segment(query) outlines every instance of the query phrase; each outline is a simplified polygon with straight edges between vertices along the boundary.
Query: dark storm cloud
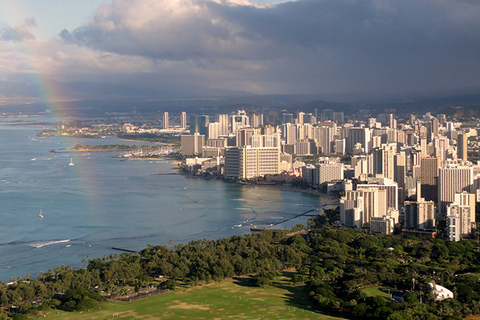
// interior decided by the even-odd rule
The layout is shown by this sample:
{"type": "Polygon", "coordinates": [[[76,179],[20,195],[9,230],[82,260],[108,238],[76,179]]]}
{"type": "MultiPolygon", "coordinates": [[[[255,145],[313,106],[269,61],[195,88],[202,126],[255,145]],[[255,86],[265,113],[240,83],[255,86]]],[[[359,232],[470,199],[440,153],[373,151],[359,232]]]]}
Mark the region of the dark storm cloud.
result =
{"type": "MultiPolygon", "coordinates": [[[[299,79],[297,90],[316,90],[323,87],[332,90],[380,90],[395,91],[480,85],[480,2],[455,0],[303,0],[266,7],[234,4],[225,1],[189,0],[173,0],[137,1],[115,1],[98,13],[90,24],[61,35],[64,41],[124,55],[136,55],[159,60],[183,61],[192,60],[211,69],[219,68],[228,61],[247,61],[261,63],[261,74],[250,73],[265,82],[278,82],[279,77],[299,79]]],[[[286,84],[278,84],[277,88],[284,88],[286,84]]]]}

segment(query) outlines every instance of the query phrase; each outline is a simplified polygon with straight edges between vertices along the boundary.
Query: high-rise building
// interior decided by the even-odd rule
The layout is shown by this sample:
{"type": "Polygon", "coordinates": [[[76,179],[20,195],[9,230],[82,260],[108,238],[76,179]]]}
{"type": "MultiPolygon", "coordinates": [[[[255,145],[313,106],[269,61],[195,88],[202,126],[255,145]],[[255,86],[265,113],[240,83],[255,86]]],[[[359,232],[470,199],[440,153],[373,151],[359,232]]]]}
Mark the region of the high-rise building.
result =
{"type": "Polygon", "coordinates": [[[220,136],[224,136],[228,135],[229,131],[229,127],[228,114],[217,114],[215,117],[215,122],[218,122],[219,124],[219,134],[220,136]]]}
{"type": "Polygon", "coordinates": [[[380,148],[375,148],[372,153],[373,157],[373,173],[376,175],[381,174],[384,178],[394,179],[395,174],[394,165],[394,157],[396,149],[396,144],[385,144],[380,148]]]}
{"type": "Polygon", "coordinates": [[[208,138],[211,139],[215,139],[219,137],[220,125],[218,122],[212,122],[208,124],[208,138]]]}
{"type": "Polygon", "coordinates": [[[281,139],[280,138],[278,134],[274,134],[266,135],[268,134],[264,134],[260,135],[253,135],[251,138],[251,146],[255,148],[261,147],[276,148],[280,148],[281,139]]]}
{"type": "MultiPolygon", "coordinates": [[[[345,217],[346,220],[349,220],[347,212],[342,212],[342,203],[347,204],[350,202],[346,200],[356,200],[358,205],[360,197],[364,200],[360,202],[363,204],[363,208],[361,208],[360,227],[370,223],[371,218],[376,217],[382,217],[387,214],[386,201],[386,190],[372,188],[370,189],[352,190],[346,191],[345,196],[341,198],[340,202],[341,206],[341,211],[340,215],[345,217]]],[[[345,224],[345,220],[341,222],[345,224]]]]}
{"type": "Polygon", "coordinates": [[[286,141],[286,144],[290,145],[294,145],[297,139],[297,128],[296,126],[289,123],[287,123],[281,126],[283,127],[282,132],[283,136],[286,141]]]}
{"type": "Polygon", "coordinates": [[[408,229],[413,229],[426,230],[435,228],[435,203],[432,201],[426,201],[422,197],[418,201],[414,202],[406,201],[404,205],[405,215],[404,225],[408,229]]]}
{"type": "Polygon", "coordinates": [[[257,128],[263,126],[263,114],[257,112],[253,112],[251,116],[251,126],[255,128],[257,128]]]}
{"type": "Polygon", "coordinates": [[[238,110],[236,115],[234,115],[230,116],[231,129],[231,133],[236,133],[236,132],[239,128],[250,127],[250,123],[249,118],[244,110],[238,110]]]}
{"type": "Polygon", "coordinates": [[[371,138],[371,134],[369,128],[365,128],[351,127],[353,128],[349,128],[348,132],[347,143],[347,152],[350,151],[350,152],[354,150],[356,143],[360,143],[362,148],[363,148],[364,153],[368,154],[369,152],[369,145],[371,138]]]}
{"type": "Polygon", "coordinates": [[[169,116],[168,112],[164,112],[163,115],[163,129],[168,129],[169,127],[169,116]]]}
{"type": "Polygon", "coordinates": [[[467,146],[468,136],[469,135],[461,133],[463,134],[458,134],[457,141],[457,158],[465,161],[468,160],[467,157],[467,146]]]}
{"type": "Polygon", "coordinates": [[[455,201],[455,194],[465,191],[469,193],[473,193],[471,189],[473,188],[473,167],[447,164],[446,166],[439,169],[438,188],[438,213],[442,215],[446,213],[446,209],[447,205],[455,201]]]}
{"type": "Polygon", "coordinates": [[[304,112],[298,112],[297,120],[297,124],[299,125],[303,125],[304,123],[304,112]]]}
{"type": "Polygon", "coordinates": [[[201,135],[207,135],[208,133],[209,116],[207,115],[192,115],[189,117],[190,127],[190,134],[194,134],[197,133],[201,135]]]}
{"type": "Polygon", "coordinates": [[[224,175],[228,178],[237,178],[248,179],[272,174],[273,175],[279,173],[280,163],[280,148],[263,148],[241,147],[230,147],[225,149],[225,170],[224,175]]]}
{"type": "Polygon", "coordinates": [[[364,206],[363,202],[364,198],[362,197],[355,197],[348,199],[345,197],[340,198],[340,221],[347,227],[352,227],[363,228],[363,219],[364,213],[363,215],[364,206]]]}
{"type": "Polygon", "coordinates": [[[180,127],[181,129],[185,129],[187,126],[187,116],[186,112],[182,111],[180,115],[180,127]]]}
{"type": "Polygon", "coordinates": [[[333,119],[332,119],[336,124],[337,125],[342,125],[344,122],[344,113],[342,112],[334,112],[333,115],[333,119]]]}
{"type": "Polygon", "coordinates": [[[394,230],[395,220],[393,217],[386,215],[382,217],[373,217],[370,222],[370,232],[375,233],[380,233],[388,235],[393,234],[394,230]]]}
{"type": "Polygon", "coordinates": [[[310,155],[317,154],[317,149],[315,141],[312,139],[298,139],[295,144],[296,152],[297,155],[310,155]]]}
{"type": "Polygon", "coordinates": [[[449,148],[449,139],[445,137],[434,138],[434,142],[435,156],[439,158],[441,166],[442,165],[443,165],[447,159],[447,152],[449,148]]]}
{"type": "Polygon", "coordinates": [[[448,240],[453,241],[459,241],[461,236],[462,237],[466,236],[472,232],[471,213],[469,206],[463,206],[455,203],[447,206],[447,213],[446,217],[447,223],[447,236],[448,240]]]}
{"type": "Polygon", "coordinates": [[[471,217],[470,219],[472,223],[475,223],[476,219],[475,215],[476,213],[476,209],[475,211],[476,205],[476,195],[473,193],[469,193],[465,191],[462,191],[464,192],[454,194],[455,199],[454,203],[459,205],[462,206],[469,206],[470,208],[471,217]]]}
{"type": "Polygon", "coordinates": [[[331,162],[329,163],[320,163],[315,165],[315,178],[314,185],[320,185],[326,182],[329,182],[335,180],[344,180],[344,167],[342,163],[336,162],[331,162]]]}
{"type": "Polygon", "coordinates": [[[421,191],[422,197],[426,199],[424,200],[438,202],[438,183],[437,183],[439,172],[440,163],[439,158],[435,157],[422,157],[420,163],[421,169],[420,181],[421,179],[421,191]]]}
{"type": "Polygon", "coordinates": [[[236,132],[236,146],[240,147],[245,146],[251,146],[251,140],[252,136],[260,134],[261,129],[255,128],[238,128],[236,132]]]}
{"type": "Polygon", "coordinates": [[[372,178],[368,180],[368,184],[357,184],[357,190],[373,189],[384,190],[386,191],[386,208],[390,209],[398,210],[398,186],[396,182],[392,179],[386,178],[372,178]]]}
{"type": "Polygon", "coordinates": [[[202,154],[202,149],[205,144],[205,135],[200,135],[197,133],[192,134],[194,135],[182,135],[181,138],[181,151],[182,155],[188,155],[186,156],[197,155],[202,154]]]}
{"type": "Polygon", "coordinates": [[[404,194],[405,188],[406,166],[406,157],[404,152],[399,153],[401,154],[396,154],[394,157],[394,181],[396,181],[400,191],[401,189],[401,194],[399,194],[399,204],[403,203],[403,201],[405,198],[404,194]]]}
{"type": "Polygon", "coordinates": [[[333,123],[321,123],[320,126],[312,128],[313,138],[316,142],[317,146],[320,150],[320,152],[324,154],[328,154],[333,152],[332,147],[332,142],[334,141],[336,132],[336,125],[333,123]]]}

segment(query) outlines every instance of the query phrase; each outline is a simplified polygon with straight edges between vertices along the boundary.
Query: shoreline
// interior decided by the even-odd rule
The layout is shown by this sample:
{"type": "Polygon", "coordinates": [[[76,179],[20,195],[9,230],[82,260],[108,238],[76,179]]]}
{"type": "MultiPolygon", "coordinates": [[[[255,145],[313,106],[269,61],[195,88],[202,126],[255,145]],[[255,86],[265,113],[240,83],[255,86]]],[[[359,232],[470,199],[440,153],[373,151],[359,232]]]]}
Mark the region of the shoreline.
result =
{"type": "MultiPolygon", "coordinates": [[[[337,208],[340,204],[338,196],[321,192],[317,190],[307,189],[300,188],[288,185],[280,184],[246,184],[236,183],[234,184],[253,187],[269,188],[273,188],[281,190],[289,190],[299,192],[307,193],[318,196],[320,201],[321,205],[322,212],[319,214],[323,214],[325,209],[333,209],[337,208]]],[[[200,178],[207,181],[213,179],[209,178],[205,178],[202,176],[194,175],[181,171],[180,170],[180,174],[194,178],[200,178]]],[[[176,162],[178,164],[184,163],[178,159],[176,162]]],[[[171,169],[173,170],[178,170],[178,166],[171,169]]],[[[228,183],[230,182],[222,181],[222,183],[228,183]]]]}

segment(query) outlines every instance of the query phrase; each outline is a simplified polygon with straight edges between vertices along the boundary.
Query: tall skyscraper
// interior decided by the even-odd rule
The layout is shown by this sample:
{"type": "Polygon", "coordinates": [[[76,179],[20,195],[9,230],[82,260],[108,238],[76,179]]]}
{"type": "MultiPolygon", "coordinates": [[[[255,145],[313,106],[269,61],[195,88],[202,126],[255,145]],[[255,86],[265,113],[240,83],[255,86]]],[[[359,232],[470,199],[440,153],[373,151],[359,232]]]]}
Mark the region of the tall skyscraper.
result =
{"type": "Polygon", "coordinates": [[[421,182],[421,192],[422,196],[425,200],[430,201],[438,202],[438,179],[440,163],[439,158],[433,157],[422,157],[420,163],[421,169],[421,174],[420,178],[421,182]]]}
{"type": "Polygon", "coordinates": [[[384,178],[394,179],[395,175],[394,166],[394,157],[396,146],[396,144],[384,144],[381,148],[377,148],[373,150],[372,155],[373,153],[373,166],[374,174],[381,174],[384,178]]]}
{"type": "Polygon", "coordinates": [[[163,115],[163,129],[168,129],[169,127],[169,116],[168,112],[164,112],[163,115]]]}
{"type": "Polygon", "coordinates": [[[229,131],[229,125],[228,118],[228,114],[217,114],[215,117],[215,122],[218,122],[219,124],[219,135],[224,136],[228,135],[229,131]]]}
{"type": "Polygon", "coordinates": [[[399,205],[402,205],[404,200],[405,200],[405,188],[406,166],[406,157],[404,152],[399,153],[401,154],[396,154],[394,157],[394,181],[396,181],[398,185],[399,191],[399,205]]]}
{"type": "Polygon", "coordinates": [[[449,139],[445,137],[439,137],[434,139],[435,156],[439,158],[441,166],[442,165],[443,165],[447,159],[447,152],[449,148],[449,139]]]}
{"type": "Polygon", "coordinates": [[[208,115],[191,115],[189,119],[190,125],[190,134],[198,133],[199,134],[203,135],[207,135],[208,131],[209,117],[208,115]]]}
{"type": "Polygon", "coordinates": [[[333,115],[333,121],[338,125],[342,125],[344,122],[344,113],[342,112],[334,112],[333,115]]]}
{"type": "Polygon", "coordinates": [[[466,161],[467,159],[467,146],[468,138],[467,134],[462,134],[459,134],[457,138],[457,158],[466,161]]]}
{"type": "Polygon", "coordinates": [[[219,137],[220,124],[217,122],[212,122],[208,124],[208,139],[215,139],[219,137]]]}
{"type": "Polygon", "coordinates": [[[304,123],[304,112],[299,112],[297,118],[297,124],[299,125],[303,125],[304,123]]]}
{"type": "Polygon", "coordinates": [[[351,127],[353,128],[349,128],[348,132],[347,143],[347,152],[349,151],[353,151],[354,148],[357,143],[360,143],[365,153],[369,154],[369,145],[371,138],[371,133],[369,129],[370,128],[365,128],[351,127]]]}
{"type": "Polygon", "coordinates": [[[182,111],[180,115],[180,128],[185,129],[187,125],[187,116],[186,112],[182,111]]]}

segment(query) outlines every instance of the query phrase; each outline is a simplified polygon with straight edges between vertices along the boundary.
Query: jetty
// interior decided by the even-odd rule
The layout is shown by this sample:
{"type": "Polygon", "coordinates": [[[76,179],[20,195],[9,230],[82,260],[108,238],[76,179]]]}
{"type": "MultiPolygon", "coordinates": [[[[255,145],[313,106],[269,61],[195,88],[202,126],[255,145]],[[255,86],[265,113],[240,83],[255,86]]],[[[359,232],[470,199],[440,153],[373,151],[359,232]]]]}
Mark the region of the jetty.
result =
{"type": "MultiPolygon", "coordinates": [[[[271,224],[265,227],[260,228],[258,227],[252,227],[251,226],[250,231],[261,231],[278,225],[284,223],[302,216],[306,216],[307,214],[312,212],[316,210],[317,209],[311,209],[303,213],[288,219],[283,220],[274,224],[271,224]]],[[[315,216],[317,215],[309,215],[308,216],[315,216]]]]}
{"type": "Polygon", "coordinates": [[[137,251],[126,249],[116,247],[112,247],[113,250],[124,251],[122,252],[136,253],[137,251]]]}

